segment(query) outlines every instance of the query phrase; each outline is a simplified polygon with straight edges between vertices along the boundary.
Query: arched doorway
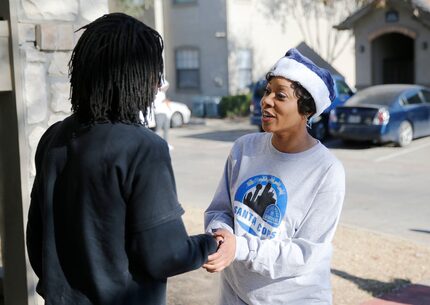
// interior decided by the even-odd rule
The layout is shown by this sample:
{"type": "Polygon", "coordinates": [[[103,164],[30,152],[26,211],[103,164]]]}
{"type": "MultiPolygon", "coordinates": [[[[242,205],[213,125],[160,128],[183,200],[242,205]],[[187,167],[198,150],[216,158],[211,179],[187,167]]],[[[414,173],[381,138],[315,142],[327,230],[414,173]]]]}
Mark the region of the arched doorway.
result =
{"type": "Polygon", "coordinates": [[[372,84],[375,85],[379,84],[402,83],[414,83],[415,79],[414,62],[414,39],[401,33],[388,33],[375,38],[372,42],[372,84]]]}

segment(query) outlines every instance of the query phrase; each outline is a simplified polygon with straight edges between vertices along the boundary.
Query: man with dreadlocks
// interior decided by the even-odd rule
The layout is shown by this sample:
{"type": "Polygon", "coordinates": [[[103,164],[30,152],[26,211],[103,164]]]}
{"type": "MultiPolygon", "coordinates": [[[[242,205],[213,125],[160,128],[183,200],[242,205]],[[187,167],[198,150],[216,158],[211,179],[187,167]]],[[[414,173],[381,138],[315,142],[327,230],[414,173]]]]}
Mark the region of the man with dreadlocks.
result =
{"type": "Polygon", "coordinates": [[[83,27],[84,31],[73,52],[70,64],[72,115],[50,127],[40,139],[35,159],[37,172],[32,190],[27,229],[27,243],[30,262],[39,279],[36,290],[45,300],[46,305],[68,305],[95,304],[104,305],[165,304],[167,277],[199,268],[207,259],[208,255],[215,252],[217,244],[213,236],[205,234],[188,236],[181,218],[183,211],[177,200],[175,185],[167,143],[139,122],[139,110],[146,116],[163,75],[162,39],[158,33],[141,22],[124,14],[115,13],[106,15],[83,27]]]}

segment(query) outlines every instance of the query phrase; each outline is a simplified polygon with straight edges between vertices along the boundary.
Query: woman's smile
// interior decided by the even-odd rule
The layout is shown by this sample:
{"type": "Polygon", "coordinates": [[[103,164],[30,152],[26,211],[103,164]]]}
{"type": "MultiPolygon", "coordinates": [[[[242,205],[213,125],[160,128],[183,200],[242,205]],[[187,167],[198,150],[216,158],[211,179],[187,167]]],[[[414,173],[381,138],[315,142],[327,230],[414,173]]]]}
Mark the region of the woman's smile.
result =
{"type": "Polygon", "coordinates": [[[265,110],[264,110],[262,114],[262,121],[265,122],[269,122],[276,118],[277,117],[273,114],[265,110]]]}

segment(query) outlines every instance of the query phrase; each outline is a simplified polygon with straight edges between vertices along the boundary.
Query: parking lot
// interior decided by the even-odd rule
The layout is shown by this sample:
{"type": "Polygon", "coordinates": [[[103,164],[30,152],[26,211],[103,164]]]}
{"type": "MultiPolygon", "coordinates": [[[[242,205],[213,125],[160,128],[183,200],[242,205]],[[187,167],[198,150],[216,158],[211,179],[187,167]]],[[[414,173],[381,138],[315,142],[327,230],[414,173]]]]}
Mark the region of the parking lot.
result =
{"type": "MultiPolygon", "coordinates": [[[[411,145],[405,148],[400,148],[390,145],[378,146],[367,144],[345,144],[338,140],[329,140],[324,142],[345,165],[347,180],[347,190],[341,223],[388,234],[430,245],[430,137],[414,140],[411,145]]],[[[225,161],[235,139],[247,133],[257,132],[257,128],[249,124],[247,119],[234,120],[205,119],[207,120],[194,121],[188,126],[170,130],[170,143],[175,147],[171,153],[178,191],[179,200],[186,207],[205,208],[211,200],[223,170],[225,161]]]]}

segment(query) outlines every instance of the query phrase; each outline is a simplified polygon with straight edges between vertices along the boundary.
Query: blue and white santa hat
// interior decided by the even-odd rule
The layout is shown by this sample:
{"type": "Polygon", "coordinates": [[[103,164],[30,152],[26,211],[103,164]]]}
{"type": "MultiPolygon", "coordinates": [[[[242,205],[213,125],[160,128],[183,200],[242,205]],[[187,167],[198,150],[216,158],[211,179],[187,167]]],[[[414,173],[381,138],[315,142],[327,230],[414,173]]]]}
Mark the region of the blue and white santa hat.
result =
{"type": "Polygon", "coordinates": [[[269,76],[280,76],[292,81],[299,82],[312,96],[315,102],[316,108],[316,112],[313,117],[319,116],[331,103],[336,98],[333,79],[328,70],[321,68],[314,64],[311,60],[304,56],[296,49],[292,48],[280,59],[277,62],[269,72],[269,76]]]}

